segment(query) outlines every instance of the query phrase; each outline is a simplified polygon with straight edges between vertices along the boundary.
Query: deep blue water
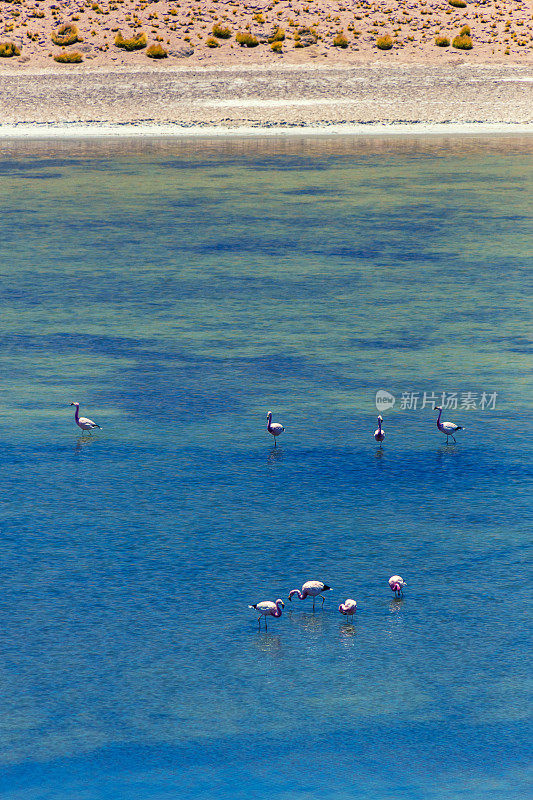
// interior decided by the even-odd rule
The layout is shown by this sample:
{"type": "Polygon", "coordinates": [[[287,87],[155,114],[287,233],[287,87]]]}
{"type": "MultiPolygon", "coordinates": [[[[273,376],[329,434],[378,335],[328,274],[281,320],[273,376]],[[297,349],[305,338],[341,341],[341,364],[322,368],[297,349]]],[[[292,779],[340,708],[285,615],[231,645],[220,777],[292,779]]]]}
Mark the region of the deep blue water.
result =
{"type": "Polygon", "coordinates": [[[530,795],[530,475],[528,287],[531,248],[533,139],[525,137],[419,137],[408,138],[193,140],[4,143],[0,146],[3,204],[0,220],[1,517],[0,666],[1,790],[11,800],[316,800],[407,798],[411,800],[522,800],[530,795]],[[261,633],[247,603],[282,597],[312,577],[332,585],[323,611],[296,600],[261,633]],[[449,447],[436,429],[433,404],[442,394],[459,393],[444,417],[466,427],[449,447]],[[386,440],[381,451],[373,441],[379,388],[396,395],[395,407],[384,412],[386,440]],[[104,429],[80,437],[69,404],[74,401],[104,429]],[[276,449],[265,429],[269,409],[286,428],[276,449]],[[409,583],[403,600],[395,601],[386,582],[396,572],[409,583]],[[359,602],[353,625],[335,609],[348,596],[359,602]],[[401,396],[417,396],[417,408],[401,408],[401,396]],[[494,407],[480,408],[482,394],[497,396],[494,407]],[[465,408],[468,392],[477,407],[465,408]]]}

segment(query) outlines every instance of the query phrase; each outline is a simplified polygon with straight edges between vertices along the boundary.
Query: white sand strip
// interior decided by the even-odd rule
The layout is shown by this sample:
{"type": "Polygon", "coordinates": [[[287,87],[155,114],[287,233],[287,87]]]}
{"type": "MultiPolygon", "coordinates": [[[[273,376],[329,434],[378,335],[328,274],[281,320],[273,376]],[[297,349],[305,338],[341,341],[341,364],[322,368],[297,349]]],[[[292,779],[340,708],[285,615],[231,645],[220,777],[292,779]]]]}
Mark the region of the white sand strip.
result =
{"type": "Polygon", "coordinates": [[[47,139],[113,137],[119,138],[134,137],[183,137],[244,136],[323,136],[335,135],[366,136],[389,135],[393,136],[434,135],[470,135],[533,134],[533,123],[408,123],[386,124],[375,123],[361,124],[348,124],[281,126],[240,126],[160,124],[148,122],[135,124],[65,123],[48,124],[26,123],[0,125],[0,139],[47,139]]]}

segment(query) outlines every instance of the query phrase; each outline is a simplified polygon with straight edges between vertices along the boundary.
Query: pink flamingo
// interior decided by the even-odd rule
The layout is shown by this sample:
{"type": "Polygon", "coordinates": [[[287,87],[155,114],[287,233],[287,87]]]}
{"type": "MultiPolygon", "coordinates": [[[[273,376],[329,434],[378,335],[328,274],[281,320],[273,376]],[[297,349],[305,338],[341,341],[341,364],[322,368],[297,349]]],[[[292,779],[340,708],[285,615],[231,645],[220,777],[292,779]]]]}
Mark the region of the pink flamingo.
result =
{"type": "Polygon", "coordinates": [[[403,596],[403,587],[407,585],[403,578],[398,575],[392,575],[388,582],[391,589],[395,594],[396,598],[397,597],[403,596]]]}
{"type": "Polygon", "coordinates": [[[258,618],[259,628],[260,626],[262,616],[265,618],[265,629],[267,629],[267,617],[270,616],[277,618],[281,617],[284,606],[284,603],[282,599],[277,599],[275,603],[271,601],[262,601],[256,604],[250,605],[248,607],[258,611],[260,615],[258,618]]]}
{"type": "Polygon", "coordinates": [[[374,432],[374,436],[375,440],[381,444],[384,441],[385,435],[384,431],[383,431],[381,426],[383,421],[383,419],[380,414],[377,419],[378,423],[378,429],[374,432]]]}
{"type": "Polygon", "coordinates": [[[75,414],[75,421],[78,426],[84,431],[90,431],[95,428],[101,429],[100,426],[88,418],[79,416],[79,408],[80,404],[78,402],[74,402],[69,405],[76,407],[75,414]]]}
{"type": "Polygon", "coordinates": [[[442,407],[435,407],[434,410],[438,410],[439,412],[437,420],[437,426],[438,430],[445,434],[447,438],[447,445],[448,443],[448,438],[450,435],[455,443],[456,441],[453,434],[459,430],[463,430],[463,427],[451,422],[440,422],[442,411],[442,407]]]}
{"type": "Polygon", "coordinates": [[[357,604],[355,600],[348,598],[345,602],[340,604],[338,608],[340,613],[346,616],[353,616],[357,609],[357,604]]]}
{"type": "Polygon", "coordinates": [[[267,430],[274,438],[274,442],[276,447],[276,437],[283,433],[285,429],[280,423],[272,423],[272,413],[270,410],[267,415],[267,430]]]}
{"type": "Polygon", "coordinates": [[[322,597],[322,607],[324,604],[325,599],[322,593],[331,590],[331,587],[320,581],[311,580],[303,584],[301,592],[299,589],[294,589],[290,591],[288,599],[292,602],[292,596],[296,594],[301,601],[307,597],[313,597],[313,611],[315,608],[315,599],[318,595],[322,597]]]}

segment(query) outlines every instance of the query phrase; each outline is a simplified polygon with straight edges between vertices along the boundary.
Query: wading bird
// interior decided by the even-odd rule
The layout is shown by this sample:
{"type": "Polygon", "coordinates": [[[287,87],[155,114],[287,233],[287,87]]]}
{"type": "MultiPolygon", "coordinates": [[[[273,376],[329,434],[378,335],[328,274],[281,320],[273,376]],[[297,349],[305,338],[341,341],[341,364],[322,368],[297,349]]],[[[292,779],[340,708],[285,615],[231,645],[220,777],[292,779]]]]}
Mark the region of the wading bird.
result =
{"type": "Polygon", "coordinates": [[[267,629],[267,617],[270,616],[276,618],[281,617],[284,606],[284,603],[282,599],[277,599],[275,603],[271,601],[262,601],[256,604],[249,605],[249,607],[259,612],[258,623],[260,628],[261,618],[265,617],[265,629],[267,629]]]}
{"type": "Polygon", "coordinates": [[[76,407],[75,414],[75,421],[78,426],[84,431],[90,431],[95,428],[101,429],[100,426],[88,418],[79,416],[79,402],[74,402],[69,405],[76,407]]]}
{"type": "Polygon", "coordinates": [[[374,432],[374,436],[375,440],[381,444],[384,440],[385,436],[385,434],[381,427],[383,420],[384,419],[380,416],[379,415],[377,419],[378,423],[378,429],[374,432]]]}
{"type": "Polygon", "coordinates": [[[357,609],[357,604],[355,600],[348,598],[345,602],[340,604],[337,610],[342,614],[346,616],[353,616],[357,609]]]}
{"type": "Polygon", "coordinates": [[[307,597],[313,597],[313,611],[315,608],[315,599],[318,595],[322,597],[322,606],[324,605],[325,597],[323,596],[323,592],[331,590],[331,587],[320,581],[312,580],[303,584],[301,592],[299,589],[294,589],[290,591],[288,599],[292,602],[292,596],[296,594],[301,601],[307,597]]]}
{"type": "Polygon", "coordinates": [[[455,443],[456,441],[453,434],[459,430],[463,430],[463,427],[451,422],[440,422],[442,411],[442,407],[435,407],[434,410],[438,410],[439,412],[437,420],[437,427],[440,431],[446,435],[448,445],[448,438],[450,435],[455,443]]]}
{"type": "Polygon", "coordinates": [[[274,439],[275,447],[276,445],[276,437],[280,435],[285,430],[283,426],[279,423],[272,423],[272,413],[270,410],[267,415],[267,429],[270,434],[273,435],[274,439]]]}
{"type": "Polygon", "coordinates": [[[403,578],[397,575],[393,575],[388,581],[390,588],[394,593],[396,597],[403,596],[403,587],[407,585],[403,578]]]}

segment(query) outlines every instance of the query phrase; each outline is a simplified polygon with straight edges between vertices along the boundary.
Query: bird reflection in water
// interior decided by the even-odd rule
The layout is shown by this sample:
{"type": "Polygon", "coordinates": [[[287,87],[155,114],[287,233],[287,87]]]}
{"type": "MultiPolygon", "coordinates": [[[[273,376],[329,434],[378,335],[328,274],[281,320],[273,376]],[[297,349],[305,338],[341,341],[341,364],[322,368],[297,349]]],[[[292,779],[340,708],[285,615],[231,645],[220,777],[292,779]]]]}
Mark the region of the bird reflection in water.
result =
{"type": "Polygon", "coordinates": [[[389,609],[392,613],[396,613],[401,612],[404,601],[404,597],[395,597],[390,601],[389,605],[389,609]]]}
{"type": "Polygon", "coordinates": [[[377,447],[375,454],[375,458],[379,461],[377,462],[381,462],[384,456],[385,452],[380,446],[378,449],[377,447]]]}
{"type": "Polygon", "coordinates": [[[268,460],[269,464],[270,464],[283,460],[283,452],[282,448],[272,447],[268,453],[268,460]]]}
{"type": "Polygon", "coordinates": [[[75,452],[81,451],[84,446],[89,445],[93,443],[98,441],[98,437],[86,434],[80,436],[76,441],[75,452]]]}
{"type": "Polygon", "coordinates": [[[282,645],[280,637],[274,634],[270,634],[266,632],[258,632],[255,642],[257,649],[264,653],[276,656],[282,654],[282,645]]]}
{"type": "Polygon", "coordinates": [[[445,444],[438,448],[436,453],[437,457],[437,463],[441,464],[445,463],[444,459],[448,456],[460,456],[460,451],[455,444],[451,444],[447,445],[445,444]]]}
{"type": "Polygon", "coordinates": [[[289,611],[287,615],[290,619],[292,624],[296,624],[303,629],[313,633],[323,631],[324,627],[324,617],[320,614],[310,613],[306,612],[302,613],[289,611]]]}
{"type": "Polygon", "coordinates": [[[341,624],[339,629],[341,642],[346,646],[350,646],[351,647],[355,645],[356,627],[353,622],[345,622],[341,624]]]}

